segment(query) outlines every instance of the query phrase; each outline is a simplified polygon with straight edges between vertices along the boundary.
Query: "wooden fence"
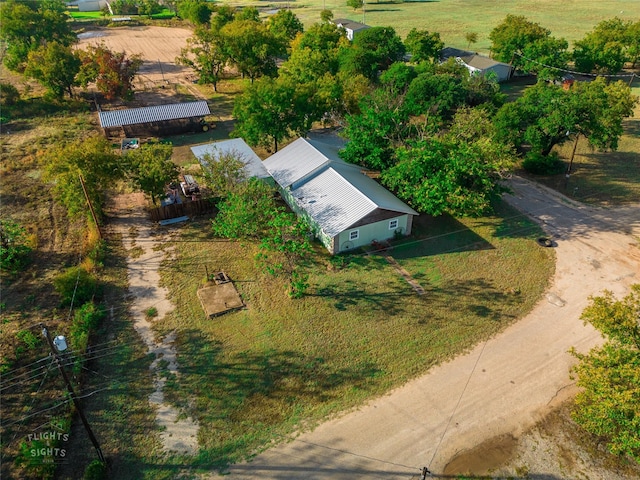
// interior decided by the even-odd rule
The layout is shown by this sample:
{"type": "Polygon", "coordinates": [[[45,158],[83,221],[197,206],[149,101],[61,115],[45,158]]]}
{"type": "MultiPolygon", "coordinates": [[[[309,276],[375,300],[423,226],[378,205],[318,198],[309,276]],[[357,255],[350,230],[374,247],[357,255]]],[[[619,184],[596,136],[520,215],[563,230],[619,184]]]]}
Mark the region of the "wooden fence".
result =
{"type": "Polygon", "coordinates": [[[200,199],[193,201],[188,201],[183,203],[157,207],[149,210],[150,217],[152,221],[158,221],[181,217],[184,216],[192,216],[212,213],[216,211],[216,199],[211,198],[209,199],[200,199]]]}

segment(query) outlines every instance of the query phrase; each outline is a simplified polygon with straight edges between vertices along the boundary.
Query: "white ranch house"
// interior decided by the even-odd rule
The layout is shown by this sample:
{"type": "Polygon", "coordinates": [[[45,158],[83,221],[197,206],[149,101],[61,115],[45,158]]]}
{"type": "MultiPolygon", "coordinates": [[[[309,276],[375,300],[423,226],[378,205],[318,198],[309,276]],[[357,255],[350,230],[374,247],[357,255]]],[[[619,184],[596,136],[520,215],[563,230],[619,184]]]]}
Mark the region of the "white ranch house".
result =
{"type": "Polygon", "coordinates": [[[304,138],[300,138],[262,162],[279,187],[283,197],[295,212],[307,219],[315,235],[332,254],[345,252],[380,241],[411,233],[413,217],[419,214],[364,173],[362,167],[344,162],[338,155],[339,146],[304,138]]]}

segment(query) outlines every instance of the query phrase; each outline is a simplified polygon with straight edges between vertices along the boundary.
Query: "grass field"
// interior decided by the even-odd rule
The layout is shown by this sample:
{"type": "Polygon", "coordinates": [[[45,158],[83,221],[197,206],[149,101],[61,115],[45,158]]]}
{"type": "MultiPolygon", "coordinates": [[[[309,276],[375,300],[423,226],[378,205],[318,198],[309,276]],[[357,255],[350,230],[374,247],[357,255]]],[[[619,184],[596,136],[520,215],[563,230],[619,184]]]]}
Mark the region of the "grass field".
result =
{"type": "MultiPolygon", "coordinates": [[[[347,7],[346,0],[302,0],[297,2],[271,3],[268,8],[289,7],[307,26],[320,21],[320,11],[325,8],[333,11],[335,18],[347,18],[374,26],[393,26],[403,39],[412,28],[439,32],[446,45],[467,48],[465,33],[476,32],[480,37],[472,49],[488,53],[490,45],[488,37],[491,30],[502,21],[507,14],[522,15],[550,30],[553,36],[566,38],[570,43],[581,38],[602,20],[616,16],[624,19],[637,21],[639,16],[637,0],[610,0],[596,1],[568,0],[564,1],[548,0],[514,0],[507,2],[498,2],[483,0],[455,0],[413,1],[398,3],[389,1],[367,2],[364,12],[347,7]]],[[[220,2],[235,5],[254,5],[264,10],[268,7],[262,2],[241,2],[224,0],[220,2]]]]}
{"type": "Polygon", "coordinates": [[[534,240],[541,233],[538,227],[519,213],[501,204],[494,216],[471,220],[422,217],[410,242],[391,253],[421,284],[427,293],[419,297],[382,256],[360,254],[331,259],[320,246],[311,260],[310,291],[302,300],[289,300],[284,280],[263,275],[254,266],[255,245],[250,242],[230,242],[212,237],[207,219],[185,226],[181,240],[173,244],[176,250],[163,269],[163,280],[177,309],[159,324],[159,334],[178,331],[180,378],[170,383],[168,397],[200,421],[201,465],[220,467],[238,460],[278,438],[383,393],[496,333],[529,311],[544,290],[553,268],[553,250],[540,248],[534,240]],[[249,308],[214,319],[206,319],[195,294],[204,279],[205,266],[209,272],[223,270],[231,276],[249,308]]]}

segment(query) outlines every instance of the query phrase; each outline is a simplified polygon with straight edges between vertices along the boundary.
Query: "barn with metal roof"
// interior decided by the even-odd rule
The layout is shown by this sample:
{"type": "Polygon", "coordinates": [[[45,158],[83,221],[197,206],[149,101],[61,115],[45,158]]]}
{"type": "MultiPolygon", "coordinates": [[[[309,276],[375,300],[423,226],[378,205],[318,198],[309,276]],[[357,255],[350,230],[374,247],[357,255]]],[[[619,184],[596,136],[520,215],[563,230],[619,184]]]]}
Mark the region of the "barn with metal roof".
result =
{"type": "Polygon", "coordinates": [[[285,199],[294,211],[307,219],[317,237],[332,254],[339,253],[393,238],[398,234],[407,235],[411,233],[413,219],[418,213],[364,173],[361,167],[344,162],[338,155],[338,146],[311,139],[300,138],[262,162],[278,185],[285,199]]]}
{"type": "Polygon", "coordinates": [[[190,102],[108,111],[99,111],[100,126],[108,133],[111,129],[122,129],[128,137],[141,132],[158,134],[197,129],[206,131],[209,127],[203,120],[206,116],[211,114],[207,101],[190,102]]]}

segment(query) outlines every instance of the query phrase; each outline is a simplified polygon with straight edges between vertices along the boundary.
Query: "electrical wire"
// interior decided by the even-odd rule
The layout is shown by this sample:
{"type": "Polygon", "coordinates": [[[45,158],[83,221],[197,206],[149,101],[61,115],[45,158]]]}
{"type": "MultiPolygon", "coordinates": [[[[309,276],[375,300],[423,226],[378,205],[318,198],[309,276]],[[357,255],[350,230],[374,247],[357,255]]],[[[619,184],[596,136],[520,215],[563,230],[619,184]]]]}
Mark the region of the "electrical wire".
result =
{"type": "Polygon", "coordinates": [[[629,74],[601,74],[587,73],[570,70],[545,64],[536,60],[529,58],[518,52],[514,52],[514,54],[533,63],[540,65],[546,68],[555,69],[555,70],[575,75],[589,77],[598,77],[617,78],[621,78],[634,77],[637,75],[635,73],[629,74]]]}

